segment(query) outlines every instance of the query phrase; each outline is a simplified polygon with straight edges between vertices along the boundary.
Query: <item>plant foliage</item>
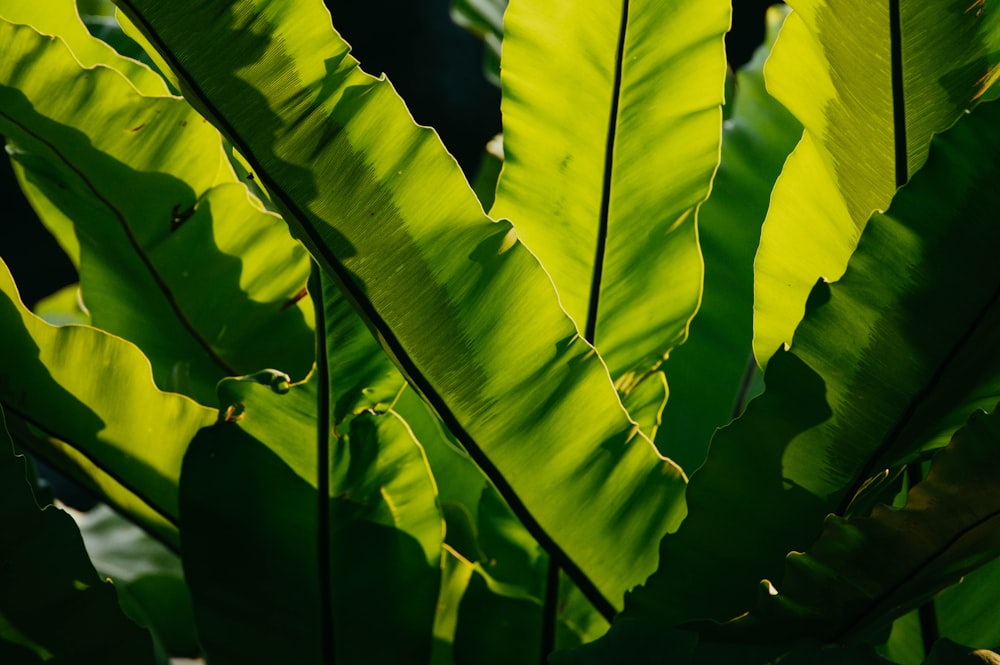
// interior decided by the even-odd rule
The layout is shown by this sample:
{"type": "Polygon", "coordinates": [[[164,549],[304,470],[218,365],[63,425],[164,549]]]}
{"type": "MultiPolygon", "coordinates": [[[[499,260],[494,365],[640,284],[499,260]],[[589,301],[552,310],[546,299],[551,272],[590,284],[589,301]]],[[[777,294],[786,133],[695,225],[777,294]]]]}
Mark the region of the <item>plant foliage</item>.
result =
{"type": "Polygon", "coordinates": [[[0,0],[0,130],[23,193],[79,272],[79,285],[26,308],[5,265],[0,272],[0,405],[12,443],[77,479],[148,535],[94,520],[81,522],[93,561],[116,585],[100,584],[66,515],[32,503],[31,476],[14,456],[1,464],[5,477],[0,655],[26,662],[164,662],[170,656],[203,656],[211,663],[856,663],[948,663],[993,656],[1000,639],[997,606],[1000,324],[996,181],[1000,175],[1000,106],[993,102],[1000,49],[1000,10],[992,0],[851,2],[799,1],[769,13],[769,39],[729,87],[723,46],[731,5],[723,0],[571,4],[534,0],[495,3],[458,3],[463,22],[502,43],[503,162],[495,184],[486,168],[473,189],[433,130],[416,125],[388,80],[363,73],[319,0],[115,0],[117,21],[81,21],[74,1],[0,0]]]}

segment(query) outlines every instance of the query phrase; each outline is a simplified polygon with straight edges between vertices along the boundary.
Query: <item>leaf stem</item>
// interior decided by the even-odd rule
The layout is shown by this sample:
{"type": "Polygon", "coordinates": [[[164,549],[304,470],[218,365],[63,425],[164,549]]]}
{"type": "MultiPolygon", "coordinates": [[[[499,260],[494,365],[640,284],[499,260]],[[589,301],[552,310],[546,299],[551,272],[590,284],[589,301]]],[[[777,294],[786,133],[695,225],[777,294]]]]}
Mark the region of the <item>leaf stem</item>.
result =
{"type": "Polygon", "coordinates": [[[333,663],[333,628],[332,585],[330,565],[330,506],[329,475],[331,424],[330,420],[329,367],[326,345],[326,316],[320,269],[317,263],[312,261],[308,290],[311,294],[315,312],[317,393],[317,570],[320,593],[321,663],[333,663]]]}
{"type": "Polygon", "coordinates": [[[547,569],[543,610],[543,616],[540,659],[540,665],[546,665],[549,655],[555,650],[555,638],[558,608],[560,568],[553,558],[549,557],[547,569]]]}

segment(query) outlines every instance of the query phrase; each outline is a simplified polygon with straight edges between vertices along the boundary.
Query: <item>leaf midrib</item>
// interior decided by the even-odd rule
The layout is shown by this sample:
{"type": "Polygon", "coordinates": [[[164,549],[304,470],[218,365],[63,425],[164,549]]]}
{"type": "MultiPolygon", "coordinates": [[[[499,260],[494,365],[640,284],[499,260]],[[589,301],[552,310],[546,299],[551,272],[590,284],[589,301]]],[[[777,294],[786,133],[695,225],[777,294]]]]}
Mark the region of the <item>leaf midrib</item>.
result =
{"type": "Polygon", "coordinates": [[[920,390],[910,399],[905,408],[882,440],[881,444],[868,458],[861,470],[856,474],[854,483],[846,490],[836,511],[837,515],[844,515],[851,502],[861,487],[871,476],[876,462],[888,451],[894,447],[905,429],[926,400],[933,394],[944,375],[971,339],[981,327],[985,319],[1000,300],[1000,284],[998,284],[990,297],[981,308],[960,337],[938,364],[934,372],[920,390]]]}
{"type": "Polygon", "coordinates": [[[188,333],[196,344],[203,350],[213,363],[229,376],[241,374],[219,355],[186,314],[168,284],[144,249],[132,230],[130,225],[123,212],[111,201],[103,195],[87,175],[54,144],[5,112],[0,111],[0,116],[40,143],[46,146],[55,156],[81,180],[94,197],[104,205],[116,220],[134,252],[154,282],[181,325],[188,333]]]}
{"type": "Polygon", "coordinates": [[[895,183],[897,188],[901,187],[908,181],[908,155],[906,133],[906,111],[905,104],[902,57],[902,30],[900,10],[900,0],[890,0],[889,7],[890,31],[891,79],[892,90],[894,142],[895,158],[895,183]]]}
{"type": "Polygon", "coordinates": [[[1000,516],[1000,509],[996,509],[958,530],[924,559],[881,593],[871,598],[871,602],[853,617],[849,619],[831,639],[834,643],[844,641],[850,634],[861,627],[864,621],[874,615],[885,605],[886,601],[913,579],[932,566],[947,555],[949,551],[964,537],[988,522],[1000,516]]]}
{"type": "Polygon", "coordinates": [[[596,329],[598,322],[600,294],[609,228],[609,217],[615,146],[623,75],[625,43],[629,12],[629,0],[622,0],[621,17],[617,39],[615,62],[615,73],[605,146],[605,156],[602,177],[602,187],[594,261],[585,332],[585,339],[593,346],[596,342],[596,329]]]}
{"type": "MultiPolygon", "coordinates": [[[[21,410],[8,401],[0,400],[0,408],[35,428],[49,437],[69,445],[79,454],[117,483],[124,489],[132,494],[141,501],[147,507],[175,528],[179,528],[179,522],[178,517],[170,514],[142,490],[92,454],[88,446],[75,443],[73,437],[68,437],[30,414],[21,410]]],[[[176,546],[166,541],[152,530],[143,529],[173,551],[177,550],[176,546]]],[[[57,460],[51,457],[32,450],[57,467],[61,467],[57,460]]],[[[114,498],[106,494],[101,500],[110,503],[114,503],[114,498]]],[[[121,511],[126,513],[130,511],[121,511]]]]}
{"type": "Polygon", "coordinates": [[[275,201],[298,220],[298,230],[306,235],[324,261],[338,286],[383,344],[387,347],[409,381],[431,405],[480,468],[488,477],[529,532],[571,578],[599,612],[610,622],[617,613],[615,607],[537,521],[510,483],[460,422],[444,399],[420,370],[394,332],[354,280],[350,272],[329,249],[321,236],[309,221],[309,216],[269,174],[254,151],[220,110],[211,101],[203,89],[174,55],[158,32],[153,28],[131,0],[116,0],[119,7],[127,9],[134,24],[143,28],[143,32],[187,88],[204,107],[212,121],[237,148],[263,182],[275,201]]]}

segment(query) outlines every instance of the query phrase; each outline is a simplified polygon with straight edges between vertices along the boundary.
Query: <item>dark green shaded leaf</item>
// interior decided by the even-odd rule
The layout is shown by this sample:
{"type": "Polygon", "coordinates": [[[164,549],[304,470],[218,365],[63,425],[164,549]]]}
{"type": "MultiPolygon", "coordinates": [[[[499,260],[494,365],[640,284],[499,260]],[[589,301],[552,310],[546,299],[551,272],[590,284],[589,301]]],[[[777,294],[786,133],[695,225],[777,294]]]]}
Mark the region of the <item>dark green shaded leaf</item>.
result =
{"type": "Polygon", "coordinates": [[[941,639],[935,645],[932,651],[924,662],[924,665],[1000,665],[1000,655],[993,651],[967,647],[947,639],[941,639]]]}
{"type": "Polygon", "coordinates": [[[660,571],[630,597],[631,612],[650,615],[666,626],[696,619],[728,620],[753,606],[760,579],[774,579],[779,588],[786,552],[803,551],[818,537],[823,517],[832,512],[843,514],[864,483],[885,469],[898,466],[923,447],[939,446],[977,408],[991,409],[1000,397],[1000,269],[992,250],[1000,240],[1000,228],[992,222],[997,203],[996,179],[1000,171],[1000,105],[987,104],[936,141],[927,164],[899,195],[890,213],[873,218],[845,277],[835,285],[818,284],[793,350],[775,355],[768,367],[766,393],[751,403],[742,419],[715,435],[706,463],[692,478],[688,494],[689,516],[678,532],[663,539],[660,571]]]}
{"type": "Polygon", "coordinates": [[[78,530],[70,516],[55,507],[39,508],[25,476],[25,461],[15,455],[0,410],[0,522],[3,526],[0,538],[0,650],[7,663],[25,663],[56,659],[61,664],[89,665],[95,662],[126,665],[154,664],[152,643],[148,633],[139,628],[122,613],[114,588],[99,578],[88,557],[78,530]]]}
{"type": "Polygon", "coordinates": [[[827,518],[820,539],[803,553],[790,553],[784,575],[774,591],[761,595],[760,607],[718,630],[722,638],[779,643],[811,637],[827,642],[857,641],[871,638],[894,619],[924,602],[937,592],[1000,553],[1000,490],[995,481],[1000,472],[1000,415],[977,413],[958,431],[949,446],[936,455],[926,478],[910,490],[906,506],[900,510],[878,505],[869,517],[843,518],[833,515],[827,518]]]}
{"type": "MultiPolygon", "coordinates": [[[[317,551],[315,427],[307,421],[296,430],[283,429],[284,421],[270,416],[282,410],[281,400],[294,399],[296,388],[281,396],[258,384],[247,383],[229,392],[241,396],[242,413],[237,422],[222,422],[197,436],[186,459],[181,489],[182,513],[185,521],[184,560],[203,644],[213,663],[320,662],[321,631],[332,630],[337,662],[423,662],[428,657],[440,569],[425,535],[419,540],[405,531],[426,522],[423,513],[434,508],[433,487],[419,460],[419,449],[404,426],[394,415],[356,417],[338,448],[351,447],[350,458],[334,458],[330,508],[332,626],[322,626],[317,551]],[[421,472],[429,504],[404,483],[419,481],[421,472]],[[385,630],[391,630],[394,639],[385,639],[385,630]],[[311,436],[296,436],[306,430],[311,436]]],[[[436,528],[438,547],[443,533],[439,516],[436,528]]]]}
{"type": "Polygon", "coordinates": [[[963,644],[976,644],[995,648],[1000,646],[1000,614],[997,610],[997,596],[995,591],[1000,583],[1000,558],[965,576],[960,583],[944,590],[934,600],[941,634],[963,644]]]}
{"type": "Polygon", "coordinates": [[[200,653],[190,597],[184,578],[179,557],[131,523],[103,504],[75,517],[91,560],[100,575],[115,584],[124,610],[141,625],[149,628],[168,654],[194,656],[200,653]]]}

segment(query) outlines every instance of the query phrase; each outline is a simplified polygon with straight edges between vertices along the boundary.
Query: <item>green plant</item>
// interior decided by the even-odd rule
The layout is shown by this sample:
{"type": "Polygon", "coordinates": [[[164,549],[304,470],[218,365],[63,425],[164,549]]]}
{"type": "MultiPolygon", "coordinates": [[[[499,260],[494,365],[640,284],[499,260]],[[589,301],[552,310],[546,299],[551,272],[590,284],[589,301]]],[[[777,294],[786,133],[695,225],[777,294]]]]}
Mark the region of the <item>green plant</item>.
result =
{"type": "MultiPolygon", "coordinates": [[[[161,580],[190,594],[198,640],[211,662],[540,662],[692,662],[951,662],[1000,643],[992,596],[997,573],[1000,363],[995,181],[1000,168],[1000,107],[994,104],[1000,24],[995,3],[795,3],[767,66],[769,97],[760,76],[766,49],[741,74],[728,120],[722,120],[728,2],[512,3],[503,18],[504,162],[489,217],[432,131],[415,126],[390,84],[361,73],[319,2],[119,0],[122,23],[166,78],[87,34],[68,1],[42,6],[0,1],[0,125],[26,195],[80,271],[81,307],[68,292],[40,307],[89,325],[52,327],[24,308],[6,271],[0,281],[0,401],[14,442],[70,472],[181,557],[184,575],[161,580]]],[[[4,570],[65,580],[51,595],[5,584],[0,606],[2,647],[25,662],[90,662],[92,631],[52,631],[47,611],[108,590],[74,561],[6,557],[4,570]]],[[[153,662],[193,639],[151,596],[119,583],[123,605],[155,640],[124,629],[102,633],[104,662],[153,662]]],[[[5,553],[23,538],[56,548],[40,525],[5,530],[5,553]]],[[[87,613],[121,620],[111,602],[87,613]]]]}

